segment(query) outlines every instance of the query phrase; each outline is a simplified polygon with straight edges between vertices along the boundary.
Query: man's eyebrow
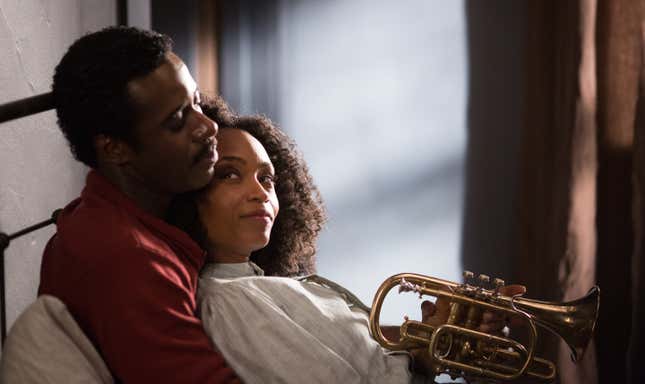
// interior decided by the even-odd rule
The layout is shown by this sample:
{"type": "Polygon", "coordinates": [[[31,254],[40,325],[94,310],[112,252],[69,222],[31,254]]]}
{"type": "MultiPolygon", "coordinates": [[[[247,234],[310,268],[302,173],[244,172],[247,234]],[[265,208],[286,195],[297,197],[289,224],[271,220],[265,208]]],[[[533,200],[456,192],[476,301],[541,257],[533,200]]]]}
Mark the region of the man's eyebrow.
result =
{"type": "Polygon", "coordinates": [[[185,102],[171,112],[164,118],[163,123],[170,121],[173,116],[178,112],[184,109],[189,105],[187,104],[189,103],[185,102]]]}

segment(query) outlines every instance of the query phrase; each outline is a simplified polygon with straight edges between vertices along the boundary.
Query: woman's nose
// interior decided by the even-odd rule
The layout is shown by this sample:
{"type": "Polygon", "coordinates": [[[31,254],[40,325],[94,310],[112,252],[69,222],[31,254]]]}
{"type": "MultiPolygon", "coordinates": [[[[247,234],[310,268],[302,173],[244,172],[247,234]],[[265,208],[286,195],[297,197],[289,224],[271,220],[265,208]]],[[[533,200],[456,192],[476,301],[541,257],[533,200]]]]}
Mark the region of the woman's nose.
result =
{"type": "Polygon", "coordinates": [[[264,203],[269,200],[269,194],[265,187],[256,179],[254,178],[251,182],[249,194],[249,200],[256,201],[264,203]]]}

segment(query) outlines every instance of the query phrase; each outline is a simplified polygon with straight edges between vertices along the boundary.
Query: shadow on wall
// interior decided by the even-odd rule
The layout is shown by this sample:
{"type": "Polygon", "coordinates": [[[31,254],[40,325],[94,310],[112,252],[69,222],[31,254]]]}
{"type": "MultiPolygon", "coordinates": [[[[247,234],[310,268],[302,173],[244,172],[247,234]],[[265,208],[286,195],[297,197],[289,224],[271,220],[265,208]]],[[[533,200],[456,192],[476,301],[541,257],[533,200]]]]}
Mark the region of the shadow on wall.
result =
{"type": "Polygon", "coordinates": [[[462,257],[464,269],[499,277],[508,281],[512,276],[512,265],[517,244],[516,236],[517,214],[517,194],[523,109],[523,83],[526,13],[526,1],[505,0],[492,3],[468,0],[465,4],[467,23],[469,83],[467,117],[467,136],[463,227],[462,234],[462,257]]]}

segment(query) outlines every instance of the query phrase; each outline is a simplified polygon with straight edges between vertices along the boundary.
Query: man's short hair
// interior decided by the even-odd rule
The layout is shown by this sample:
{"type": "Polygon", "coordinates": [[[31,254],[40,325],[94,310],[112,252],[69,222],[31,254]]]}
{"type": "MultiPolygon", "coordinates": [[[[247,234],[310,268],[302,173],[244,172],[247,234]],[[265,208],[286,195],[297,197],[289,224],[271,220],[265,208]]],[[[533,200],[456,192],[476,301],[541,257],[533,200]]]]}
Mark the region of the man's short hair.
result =
{"type": "Polygon", "coordinates": [[[155,32],[129,27],[111,27],[86,35],[72,44],[56,68],[52,86],[59,125],[68,141],[74,156],[80,161],[93,168],[97,168],[97,157],[93,142],[94,137],[100,134],[124,140],[136,146],[136,137],[133,130],[136,115],[127,88],[127,83],[135,78],[147,75],[152,72],[164,62],[166,53],[172,50],[172,41],[169,37],[155,32]]]}

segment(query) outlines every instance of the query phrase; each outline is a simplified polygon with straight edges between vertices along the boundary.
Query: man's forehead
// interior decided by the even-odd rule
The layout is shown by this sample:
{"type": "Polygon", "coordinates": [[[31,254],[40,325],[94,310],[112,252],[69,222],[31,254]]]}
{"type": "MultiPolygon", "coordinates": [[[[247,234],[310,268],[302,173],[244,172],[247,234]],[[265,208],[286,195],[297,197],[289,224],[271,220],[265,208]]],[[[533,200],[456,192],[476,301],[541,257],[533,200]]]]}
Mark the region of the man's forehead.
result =
{"type": "Polygon", "coordinates": [[[186,67],[184,62],[183,62],[174,52],[170,51],[166,53],[165,57],[168,62],[172,64],[175,69],[180,70],[183,68],[181,67],[186,67]]]}
{"type": "Polygon", "coordinates": [[[161,65],[152,72],[144,76],[131,80],[128,84],[128,91],[133,101],[139,106],[157,108],[164,108],[163,104],[168,95],[179,95],[183,94],[187,91],[190,93],[194,92],[196,85],[186,66],[180,58],[170,51],[161,65]]]}

